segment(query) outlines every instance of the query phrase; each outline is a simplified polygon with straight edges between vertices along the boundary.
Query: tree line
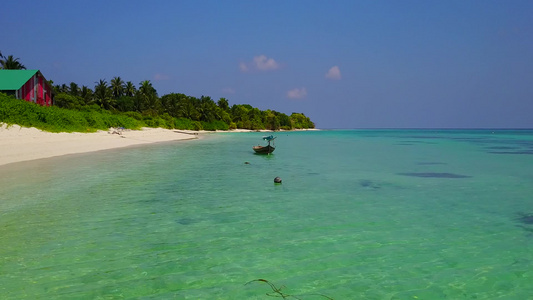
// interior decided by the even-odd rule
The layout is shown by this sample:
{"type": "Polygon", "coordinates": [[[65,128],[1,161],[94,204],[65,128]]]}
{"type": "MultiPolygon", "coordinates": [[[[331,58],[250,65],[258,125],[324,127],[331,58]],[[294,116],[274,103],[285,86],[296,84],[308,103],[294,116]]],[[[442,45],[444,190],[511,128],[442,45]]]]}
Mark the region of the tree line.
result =
{"type": "MultiPolygon", "coordinates": [[[[139,83],[138,88],[130,81],[125,81],[120,77],[114,77],[108,82],[104,79],[97,80],[93,89],[75,83],[56,85],[50,79],[49,84],[54,88],[54,106],[74,110],[104,110],[117,114],[123,114],[141,121],[149,126],[197,130],[218,130],[239,129],[262,130],[286,130],[315,128],[314,123],[302,113],[293,113],[289,116],[283,113],[268,109],[263,111],[248,104],[235,104],[230,106],[227,98],[221,98],[216,102],[209,96],[194,97],[179,93],[170,93],[160,97],[150,81],[146,80],[139,83]]],[[[0,64],[3,69],[27,69],[19,60],[11,55],[4,57],[0,51],[0,64]]]]}
{"type": "Polygon", "coordinates": [[[79,85],[73,82],[68,85],[52,85],[56,94],[54,100],[56,106],[71,109],[81,109],[88,106],[97,106],[102,109],[126,114],[137,119],[150,120],[161,119],[166,120],[175,119],[183,124],[189,122],[194,127],[181,129],[210,130],[246,129],[255,130],[285,130],[314,128],[314,123],[302,113],[293,113],[289,116],[283,113],[272,110],[261,110],[246,104],[235,104],[230,106],[229,101],[224,97],[215,102],[210,96],[193,97],[180,93],[171,93],[159,97],[157,91],[149,80],[141,81],[138,88],[130,81],[125,81],[120,77],[114,77],[108,82],[102,79],[95,83],[94,89],[79,85]]]}

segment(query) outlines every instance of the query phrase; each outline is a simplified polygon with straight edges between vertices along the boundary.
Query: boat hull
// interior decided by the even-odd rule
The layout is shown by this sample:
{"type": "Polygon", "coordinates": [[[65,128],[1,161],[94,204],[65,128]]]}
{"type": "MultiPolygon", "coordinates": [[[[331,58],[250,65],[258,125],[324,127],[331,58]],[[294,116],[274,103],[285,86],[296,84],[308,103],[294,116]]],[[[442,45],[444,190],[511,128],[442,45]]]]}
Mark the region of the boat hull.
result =
{"type": "Polygon", "coordinates": [[[275,149],[275,147],[269,145],[267,146],[254,146],[253,149],[254,150],[256,154],[268,154],[272,153],[275,149]]]}

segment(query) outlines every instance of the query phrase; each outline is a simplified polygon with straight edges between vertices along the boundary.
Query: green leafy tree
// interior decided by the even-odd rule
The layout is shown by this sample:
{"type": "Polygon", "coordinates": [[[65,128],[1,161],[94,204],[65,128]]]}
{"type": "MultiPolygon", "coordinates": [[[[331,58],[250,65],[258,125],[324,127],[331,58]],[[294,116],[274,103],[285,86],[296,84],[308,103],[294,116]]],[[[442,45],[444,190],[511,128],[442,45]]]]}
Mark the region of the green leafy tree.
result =
{"type": "Polygon", "coordinates": [[[283,113],[275,112],[279,120],[280,125],[280,129],[288,130],[292,130],[293,128],[291,120],[289,116],[283,113]]]}
{"type": "Polygon", "coordinates": [[[111,79],[110,83],[114,99],[117,99],[124,95],[125,85],[124,81],[119,77],[115,77],[111,79]]]}
{"type": "Polygon", "coordinates": [[[314,123],[307,117],[302,113],[292,113],[290,117],[291,121],[292,124],[294,128],[302,129],[306,129],[313,128],[315,127],[314,123]]]}
{"type": "Polygon", "coordinates": [[[190,96],[180,97],[179,108],[179,117],[181,117],[189,119],[195,121],[199,121],[200,119],[200,114],[197,109],[199,105],[199,99],[190,96]]]}
{"type": "Polygon", "coordinates": [[[77,97],[73,95],[65,93],[59,93],[61,94],[57,94],[54,98],[54,105],[58,107],[70,109],[79,109],[80,107],[80,99],[77,97]]]}
{"type": "Polygon", "coordinates": [[[252,108],[251,106],[247,105],[238,105],[236,104],[231,107],[231,111],[232,121],[235,123],[237,128],[250,129],[252,127],[251,123],[249,119],[249,107],[252,108]]]}
{"type": "Polygon", "coordinates": [[[139,100],[142,104],[142,107],[144,111],[151,115],[156,115],[159,106],[157,94],[155,88],[153,88],[152,84],[149,80],[141,81],[137,94],[139,100]]]}
{"type": "Polygon", "coordinates": [[[100,79],[96,84],[96,85],[94,89],[94,98],[96,103],[101,107],[107,110],[109,110],[113,108],[113,103],[112,92],[110,88],[107,83],[107,81],[100,79]]]}
{"type": "Polygon", "coordinates": [[[115,103],[115,108],[120,111],[125,112],[136,111],[135,97],[131,97],[125,95],[115,100],[117,101],[115,103]]]}
{"type": "Polygon", "coordinates": [[[93,100],[94,94],[92,90],[86,86],[82,86],[81,90],[80,95],[82,99],[84,104],[87,105],[91,104],[91,103],[93,100]]]}
{"type": "Polygon", "coordinates": [[[127,81],[125,85],[124,92],[126,96],[133,97],[136,93],[136,89],[134,85],[131,81],[127,81]]]}
{"type": "Polygon", "coordinates": [[[218,119],[219,119],[218,113],[217,110],[218,108],[214,101],[208,96],[201,96],[197,109],[200,115],[200,121],[208,122],[212,122],[218,119]]]}
{"type": "Polygon", "coordinates": [[[26,67],[19,62],[19,58],[14,58],[13,55],[8,55],[10,56],[5,57],[2,55],[0,55],[0,64],[2,69],[11,70],[19,70],[26,69],[26,67]]]}
{"type": "Polygon", "coordinates": [[[248,109],[249,119],[251,123],[251,128],[248,129],[256,130],[260,130],[265,129],[265,127],[262,120],[263,115],[261,111],[257,108],[253,108],[249,110],[248,109]]]}
{"type": "Polygon", "coordinates": [[[217,106],[224,111],[229,112],[230,109],[228,100],[224,98],[220,98],[217,103],[217,106]]]}
{"type": "Polygon", "coordinates": [[[71,82],[69,86],[69,94],[73,96],[78,96],[80,93],[81,92],[79,87],[76,83],[72,82],[71,82]]]}
{"type": "Polygon", "coordinates": [[[279,130],[281,127],[280,123],[280,119],[275,111],[267,110],[263,112],[263,122],[265,126],[266,129],[273,130],[279,130]]]}
{"type": "Polygon", "coordinates": [[[221,110],[220,108],[219,112],[220,120],[221,120],[225,123],[229,125],[232,123],[232,119],[230,113],[227,111],[221,110]]]}
{"type": "Polygon", "coordinates": [[[168,114],[173,117],[177,118],[182,117],[181,110],[182,105],[184,105],[185,99],[187,96],[183,94],[172,93],[162,96],[160,100],[163,112],[168,114]]]}

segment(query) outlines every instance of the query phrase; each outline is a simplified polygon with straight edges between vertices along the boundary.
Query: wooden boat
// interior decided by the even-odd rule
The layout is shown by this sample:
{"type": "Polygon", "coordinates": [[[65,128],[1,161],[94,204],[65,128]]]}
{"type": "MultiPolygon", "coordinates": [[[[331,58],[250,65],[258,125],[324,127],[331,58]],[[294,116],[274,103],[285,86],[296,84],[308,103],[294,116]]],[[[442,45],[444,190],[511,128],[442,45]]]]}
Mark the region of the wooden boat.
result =
{"type": "Polygon", "coordinates": [[[272,145],[271,144],[276,137],[274,137],[271,135],[269,136],[264,136],[263,139],[264,140],[268,142],[268,145],[264,146],[259,145],[257,146],[253,146],[253,150],[254,150],[256,154],[268,154],[272,153],[275,149],[276,148],[272,145]]]}
{"type": "Polygon", "coordinates": [[[259,146],[253,146],[253,150],[258,154],[268,154],[272,153],[275,149],[276,148],[270,145],[264,146],[257,145],[259,146]]]}

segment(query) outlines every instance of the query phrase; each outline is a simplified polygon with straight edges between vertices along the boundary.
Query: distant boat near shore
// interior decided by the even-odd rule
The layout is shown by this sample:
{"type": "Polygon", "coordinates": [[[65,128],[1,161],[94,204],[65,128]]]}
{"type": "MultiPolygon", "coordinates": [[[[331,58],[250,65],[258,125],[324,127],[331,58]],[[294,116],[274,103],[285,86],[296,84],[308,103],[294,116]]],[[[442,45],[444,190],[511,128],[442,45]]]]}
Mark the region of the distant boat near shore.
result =
{"type": "Polygon", "coordinates": [[[264,136],[263,139],[264,140],[268,142],[268,145],[264,146],[259,145],[257,146],[253,146],[253,150],[254,150],[256,154],[269,154],[273,152],[274,152],[275,148],[274,143],[274,139],[276,139],[277,138],[272,135],[268,136],[264,136]],[[272,146],[271,144],[272,141],[272,146]]]}

